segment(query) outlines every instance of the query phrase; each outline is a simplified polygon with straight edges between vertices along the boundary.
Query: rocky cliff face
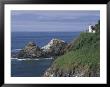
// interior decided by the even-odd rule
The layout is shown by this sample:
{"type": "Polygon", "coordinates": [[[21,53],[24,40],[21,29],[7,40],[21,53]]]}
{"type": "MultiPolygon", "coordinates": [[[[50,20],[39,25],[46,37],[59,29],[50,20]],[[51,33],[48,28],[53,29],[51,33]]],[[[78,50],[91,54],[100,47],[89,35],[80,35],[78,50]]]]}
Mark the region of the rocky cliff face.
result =
{"type": "Polygon", "coordinates": [[[52,39],[48,44],[41,48],[40,47],[36,45],[37,44],[33,42],[29,42],[23,49],[21,49],[18,53],[12,52],[12,57],[13,57],[16,58],[14,57],[19,58],[38,58],[45,57],[43,58],[50,57],[54,57],[64,54],[64,49],[67,45],[67,43],[62,40],[56,39],[52,39]]]}
{"type": "Polygon", "coordinates": [[[75,41],[68,44],[63,51],[66,52],[63,56],[59,56],[53,63],[45,72],[43,75],[45,77],[100,77],[100,34],[98,33],[94,34],[86,33],[81,33],[80,35],[75,41]]]}
{"type": "Polygon", "coordinates": [[[51,67],[47,69],[43,76],[44,77],[99,77],[100,75],[100,69],[98,68],[94,69],[96,70],[91,70],[86,67],[83,67],[82,69],[78,67],[70,70],[65,71],[60,69],[56,69],[55,67],[51,66],[51,67]]]}

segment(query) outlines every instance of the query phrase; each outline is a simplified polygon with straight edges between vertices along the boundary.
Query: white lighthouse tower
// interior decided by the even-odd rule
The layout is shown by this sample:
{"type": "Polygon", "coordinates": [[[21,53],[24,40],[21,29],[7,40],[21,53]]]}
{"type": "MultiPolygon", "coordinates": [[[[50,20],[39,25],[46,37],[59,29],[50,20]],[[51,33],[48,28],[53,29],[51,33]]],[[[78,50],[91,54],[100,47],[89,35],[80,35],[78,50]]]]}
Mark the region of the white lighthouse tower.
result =
{"type": "Polygon", "coordinates": [[[89,27],[88,32],[92,33],[92,25],[89,25],[89,27]]]}
{"type": "Polygon", "coordinates": [[[92,27],[94,26],[90,25],[89,26],[88,32],[91,33],[96,33],[96,30],[92,27]]]}

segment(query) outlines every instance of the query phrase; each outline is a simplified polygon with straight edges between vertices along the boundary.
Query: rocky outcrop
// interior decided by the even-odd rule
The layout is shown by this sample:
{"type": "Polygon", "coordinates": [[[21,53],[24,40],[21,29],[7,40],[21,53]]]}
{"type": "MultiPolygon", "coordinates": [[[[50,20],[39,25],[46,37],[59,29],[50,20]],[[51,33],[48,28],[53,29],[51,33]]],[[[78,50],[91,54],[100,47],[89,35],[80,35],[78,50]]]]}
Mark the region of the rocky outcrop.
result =
{"type": "Polygon", "coordinates": [[[54,38],[56,39],[52,39],[48,44],[41,48],[48,56],[53,56],[53,57],[57,56],[65,54],[64,53],[64,49],[67,45],[68,44],[64,41],[59,39],[54,38]]]}
{"type": "Polygon", "coordinates": [[[92,70],[85,66],[86,67],[80,67],[82,68],[77,67],[73,69],[69,70],[65,70],[67,71],[60,69],[57,68],[56,70],[56,68],[52,66],[53,67],[48,68],[43,75],[43,77],[99,77],[100,75],[100,70],[101,69],[97,68],[94,70],[92,70]]]}
{"type": "Polygon", "coordinates": [[[19,58],[38,58],[43,56],[42,50],[35,44],[37,43],[31,42],[30,42],[19,52],[18,57],[19,58]]]}
{"type": "Polygon", "coordinates": [[[31,42],[30,42],[22,49],[18,52],[16,53],[17,52],[12,52],[12,57],[15,58],[38,58],[45,57],[43,58],[50,57],[54,57],[55,59],[56,56],[63,55],[64,54],[64,50],[67,45],[68,44],[64,41],[59,39],[52,39],[48,44],[41,48],[40,47],[35,44],[37,43],[31,42]]]}

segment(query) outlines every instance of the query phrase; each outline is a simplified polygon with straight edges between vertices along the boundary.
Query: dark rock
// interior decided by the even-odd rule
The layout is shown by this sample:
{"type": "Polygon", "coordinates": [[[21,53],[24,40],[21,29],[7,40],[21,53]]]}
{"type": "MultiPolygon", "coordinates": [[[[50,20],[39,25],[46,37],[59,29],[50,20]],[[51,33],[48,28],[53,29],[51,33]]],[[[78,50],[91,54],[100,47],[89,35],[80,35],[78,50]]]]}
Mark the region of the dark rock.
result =
{"type": "Polygon", "coordinates": [[[19,58],[38,58],[42,56],[42,51],[34,42],[30,42],[19,52],[18,57],[19,58]]]}
{"type": "Polygon", "coordinates": [[[97,69],[92,71],[91,69],[87,69],[85,66],[83,69],[77,67],[77,68],[72,69],[68,71],[67,71],[60,69],[56,68],[53,66],[51,66],[51,67],[47,69],[43,75],[43,77],[99,77],[100,75],[100,70],[96,68],[97,69]]]}
{"type": "Polygon", "coordinates": [[[48,44],[41,48],[36,45],[36,43],[32,42],[30,42],[21,50],[17,53],[12,52],[11,56],[12,54],[12,57],[21,58],[40,58],[43,57],[41,58],[45,57],[43,58],[52,57],[56,58],[56,57],[64,54],[65,50],[64,50],[67,45],[67,43],[62,40],[58,39],[52,39],[48,44]]]}

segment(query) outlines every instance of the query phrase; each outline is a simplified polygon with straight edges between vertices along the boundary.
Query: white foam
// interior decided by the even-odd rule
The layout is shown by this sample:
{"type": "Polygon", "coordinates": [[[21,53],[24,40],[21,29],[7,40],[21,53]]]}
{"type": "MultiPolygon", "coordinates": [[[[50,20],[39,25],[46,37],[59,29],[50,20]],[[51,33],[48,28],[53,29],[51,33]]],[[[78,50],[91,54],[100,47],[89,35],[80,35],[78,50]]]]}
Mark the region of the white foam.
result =
{"type": "Polygon", "coordinates": [[[15,50],[22,50],[20,49],[12,49],[15,50]]]}
{"type": "Polygon", "coordinates": [[[52,56],[51,58],[47,58],[35,59],[26,58],[24,59],[14,58],[10,58],[13,60],[23,61],[26,60],[38,60],[49,59],[53,59],[52,56]]]}
{"type": "Polygon", "coordinates": [[[22,50],[23,49],[12,49],[12,52],[14,52],[22,50]]]}
{"type": "Polygon", "coordinates": [[[50,58],[43,58],[46,59],[54,59],[52,57],[50,58]]]}
{"type": "Polygon", "coordinates": [[[29,60],[40,60],[38,59],[33,59],[28,58],[24,59],[16,59],[20,61],[29,60]]]}
{"type": "Polygon", "coordinates": [[[10,58],[13,59],[19,59],[17,58],[10,58]]]}
{"type": "Polygon", "coordinates": [[[40,60],[38,59],[33,59],[27,58],[23,59],[15,58],[10,58],[12,59],[19,60],[17,61],[29,60],[40,60]]]}

